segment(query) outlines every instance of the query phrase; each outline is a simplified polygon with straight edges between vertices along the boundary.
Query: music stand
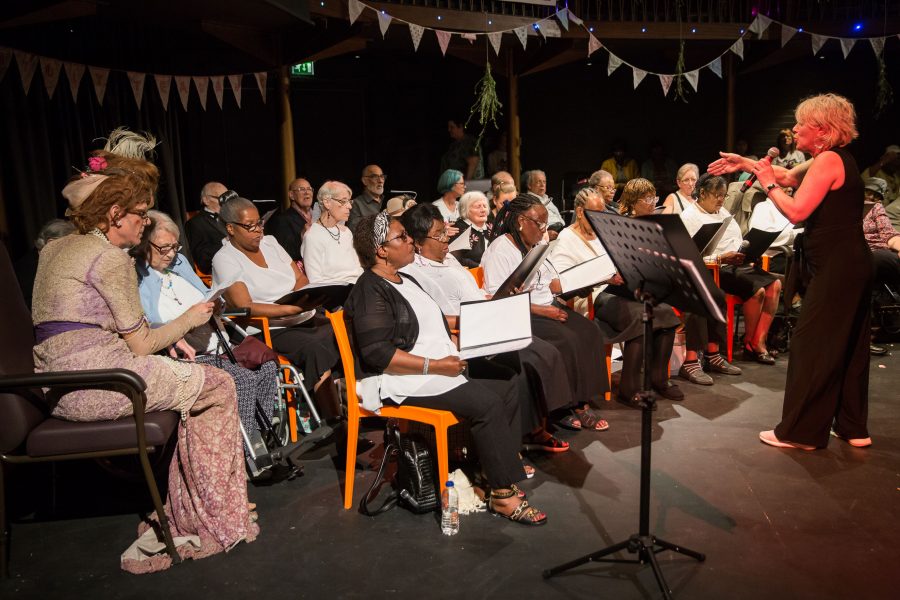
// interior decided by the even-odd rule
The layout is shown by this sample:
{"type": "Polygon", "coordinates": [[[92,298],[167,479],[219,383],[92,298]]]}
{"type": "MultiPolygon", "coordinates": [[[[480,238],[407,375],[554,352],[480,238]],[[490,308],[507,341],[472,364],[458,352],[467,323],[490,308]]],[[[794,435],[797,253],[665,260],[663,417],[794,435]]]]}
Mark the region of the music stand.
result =
{"type": "Polygon", "coordinates": [[[643,368],[643,390],[637,393],[642,410],[639,531],[623,541],[544,571],[545,579],[589,562],[608,562],[642,564],[649,563],[664,598],[670,599],[672,595],[656,557],[657,553],[667,550],[678,552],[702,562],[706,555],[659,538],[649,532],[649,512],[652,412],[655,402],[651,385],[651,341],[653,333],[653,307],[660,302],[665,302],[684,311],[713,318],[724,322],[724,316],[719,306],[722,296],[704,265],[696,247],[677,215],[655,215],[639,218],[630,218],[599,211],[585,211],[588,220],[625,282],[624,286],[643,304],[642,320],[644,325],[643,368]],[[623,550],[638,555],[636,559],[604,558],[623,550]]]}

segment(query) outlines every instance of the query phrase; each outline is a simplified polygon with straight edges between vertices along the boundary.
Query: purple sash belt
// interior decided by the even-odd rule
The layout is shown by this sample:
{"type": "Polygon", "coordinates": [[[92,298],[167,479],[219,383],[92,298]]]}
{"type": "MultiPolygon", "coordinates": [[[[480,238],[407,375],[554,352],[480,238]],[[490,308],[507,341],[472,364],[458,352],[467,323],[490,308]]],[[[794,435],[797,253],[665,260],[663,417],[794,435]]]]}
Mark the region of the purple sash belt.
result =
{"type": "Polygon", "coordinates": [[[54,336],[65,332],[93,328],[99,328],[99,325],[85,323],[64,321],[50,321],[38,324],[34,327],[35,343],[39,344],[54,336]]]}

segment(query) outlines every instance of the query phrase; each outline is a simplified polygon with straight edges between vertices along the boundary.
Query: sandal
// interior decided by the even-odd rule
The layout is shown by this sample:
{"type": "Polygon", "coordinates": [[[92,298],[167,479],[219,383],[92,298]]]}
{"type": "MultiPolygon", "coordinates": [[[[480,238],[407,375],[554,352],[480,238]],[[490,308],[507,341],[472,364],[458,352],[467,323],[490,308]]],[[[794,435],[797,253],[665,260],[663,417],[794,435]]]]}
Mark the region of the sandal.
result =
{"type": "Polygon", "coordinates": [[[607,421],[601,418],[597,412],[586,404],[583,409],[574,411],[575,412],[582,424],[583,428],[595,431],[604,431],[610,428],[607,421]]]}
{"type": "Polygon", "coordinates": [[[546,524],[548,518],[547,515],[535,507],[531,506],[528,501],[523,499],[510,514],[504,514],[495,509],[493,503],[493,499],[507,499],[516,495],[516,490],[512,489],[508,492],[498,493],[492,490],[489,497],[487,505],[488,512],[495,516],[502,517],[507,519],[524,525],[535,526],[540,526],[546,524]]]}
{"type": "Polygon", "coordinates": [[[510,489],[514,492],[517,497],[521,499],[525,499],[526,497],[526,493],[522,490],[518,486],[514,484],[510,484],[510,489]]]}
{"type": "Polygon", "coordinates": [[[582,424],[577,415],[570,413],[555,423],[559,426],[565,429],[576,431],[581,431],[583,428],[582,424]]]}
{"type": "Polygon", "coordinates": [[[523,446],[526,451],[535,450],[554,453],[569,451],[569,446],[568,442],[563,441],[555,437],[548,432],[544,431],[536,434],[530,434],[525,436],[523,446]]]}

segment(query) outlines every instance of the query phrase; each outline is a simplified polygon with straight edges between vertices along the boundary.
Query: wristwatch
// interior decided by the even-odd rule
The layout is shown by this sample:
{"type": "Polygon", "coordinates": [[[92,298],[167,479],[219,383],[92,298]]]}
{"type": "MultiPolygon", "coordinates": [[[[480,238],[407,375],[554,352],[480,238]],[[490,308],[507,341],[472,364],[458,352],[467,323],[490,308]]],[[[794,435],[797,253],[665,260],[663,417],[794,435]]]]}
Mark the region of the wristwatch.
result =
{"type": "Polygon", "coordinates": [[[767,195],[774,189],[780,187],[775,182],[768,184],[766,187],[766,195],[767,195]]]}

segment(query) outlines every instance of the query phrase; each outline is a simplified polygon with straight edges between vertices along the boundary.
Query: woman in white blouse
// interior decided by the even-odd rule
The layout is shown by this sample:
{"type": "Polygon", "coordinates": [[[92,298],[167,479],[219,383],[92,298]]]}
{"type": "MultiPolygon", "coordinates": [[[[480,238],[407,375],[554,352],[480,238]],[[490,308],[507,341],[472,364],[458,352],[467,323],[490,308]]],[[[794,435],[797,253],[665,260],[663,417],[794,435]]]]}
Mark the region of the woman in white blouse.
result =
{"type": "Polygon", "coordinates": [[[676,184],[678,189],[666,197],[663,203],[664,209],[662,214],[679,214],[694,203],[693,195],[695,186],[699,178],[699,169],[697,165],[692,163],[686,163],[679,168],[676,175],[676,184]]]}
{"type": "MultiPolygon", "coordinates": [[[[581,427],[598,431],[608,429],[609,425],[591,406],[598,406],[600,397],[609,390],[602,335],[597,325],[555,300],[555,295],[561,291],[558,275],[545,260],[530,290],[532,307],[532,328],[534,335],[552,344],[563,357],[573,397],[582,408],[576,410],[581,427]]],[[[519,195],[507,204],[499,213],[492,232],[494,237],[482,259],[485,278],[485,290],[492,295],[521,262],[526,253],[543,240],[548,224],[547,209],[533,196],[519,195]]]]}
{"type": "Polygon", "coordinates": [[[250,309],[251,316],[262,316],[270,318],[270,332],[273,348],[302,370],[306,387],[315,391],[317,403],[330,418],[340,415],[339,400],[331,378],[331,370],[338,362],[339,356],[333,332],[327,319],[315,315],[313,311],[304,312],[295,305],[274,303],[283,296],[308,284],[308,280],[288,254],[272,236],[263,236],[263,227],[258,211],[251,201],[236,197],[221,207],[220,217],[226,225],[227,239],[212,260],[213,281],[215,285],[231,283],[224,295],[230,306],[250,309]]]}
{"type": "Polygon", "coordinates": [[[352,201],[352,193],[349,187],[339,181],[327,181],[318,189],[317,198],[322,210],[319,218],[303,236],[301,251],[305,273],[310,283],[340,283],[353,284],[363,271],[353,247],[353,234],[344,224],[349,217],[352,201]]]}

